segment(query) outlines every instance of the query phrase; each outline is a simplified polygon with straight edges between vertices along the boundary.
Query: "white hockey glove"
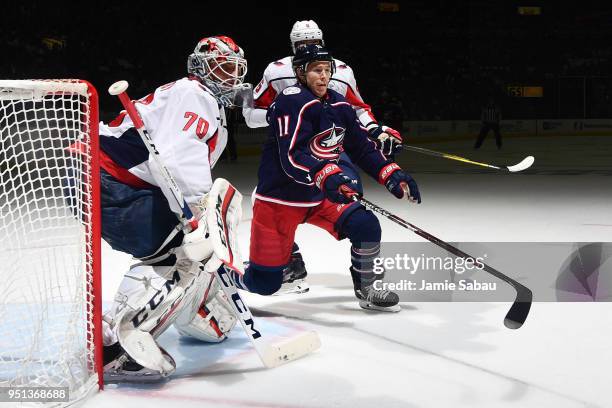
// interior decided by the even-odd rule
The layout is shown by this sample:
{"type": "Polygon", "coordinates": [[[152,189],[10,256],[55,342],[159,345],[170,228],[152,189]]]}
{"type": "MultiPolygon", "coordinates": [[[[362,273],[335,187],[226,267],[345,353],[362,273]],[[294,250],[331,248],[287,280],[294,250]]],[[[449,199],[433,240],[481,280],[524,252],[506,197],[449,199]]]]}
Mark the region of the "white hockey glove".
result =
{"type": "Polygon", "coordinates": [[[386,156],[393,156],[397,154],[401,151],[403,141],[400,133],[394,129],[386,126],[381,126],[377,124],[373,124],[368,127],[368,131],[370,138],[374,140],[379,150],[386,156]]]}

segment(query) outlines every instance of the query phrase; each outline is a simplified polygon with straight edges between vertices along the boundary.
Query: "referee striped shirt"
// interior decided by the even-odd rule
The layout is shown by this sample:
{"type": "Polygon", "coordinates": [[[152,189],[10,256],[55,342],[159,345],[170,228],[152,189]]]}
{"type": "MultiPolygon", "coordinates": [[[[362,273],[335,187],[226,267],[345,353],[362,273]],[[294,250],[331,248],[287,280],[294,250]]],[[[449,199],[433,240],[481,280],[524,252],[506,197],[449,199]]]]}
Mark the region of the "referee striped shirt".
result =
{"type": "Polygon", "coordinates": [[[482,108],[481,119],[483,122],[490,123],[498,123],[501,119],[501,114],[498,108],[494,105],[488,105],[482,108]]]}

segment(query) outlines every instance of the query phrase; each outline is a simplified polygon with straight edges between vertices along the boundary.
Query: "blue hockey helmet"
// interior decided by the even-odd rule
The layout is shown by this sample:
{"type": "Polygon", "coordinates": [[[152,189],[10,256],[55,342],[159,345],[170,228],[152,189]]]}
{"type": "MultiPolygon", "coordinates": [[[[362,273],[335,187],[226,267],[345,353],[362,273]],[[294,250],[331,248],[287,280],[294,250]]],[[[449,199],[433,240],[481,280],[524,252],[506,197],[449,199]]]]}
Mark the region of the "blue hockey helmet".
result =
{"type": "Polygon", "coordinates": [[[297,49],[292,61],[292,67],[297,76],[297,70],[300,69],[304,72],[306,71],[309,64],[313,62],[322,61],[326,61],[331,63],[332,76],[335,71],[335,62],[333,57],[327,48],[318,44],[307,44],[297,49]]]}

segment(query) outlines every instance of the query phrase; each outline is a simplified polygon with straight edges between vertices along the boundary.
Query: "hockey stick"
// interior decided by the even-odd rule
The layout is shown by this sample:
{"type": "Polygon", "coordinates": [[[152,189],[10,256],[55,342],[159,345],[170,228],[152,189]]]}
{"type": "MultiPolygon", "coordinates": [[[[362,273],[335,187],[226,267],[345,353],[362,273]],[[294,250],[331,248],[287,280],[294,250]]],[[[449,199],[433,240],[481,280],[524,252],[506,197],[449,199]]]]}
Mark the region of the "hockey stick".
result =
{"type": "Polygon", "coordinates": [[[177,204],[182,211],[183,217],[178,218],[185,228],[193,230],[197,229],[198,223],[184,199],[183,195],[175,181],[161,160],[160,155],[148,133],[140,116],[134,104],[130,99],[126,92],[129,85],[127,81],[118,81],[109,87],[108,92],[112,95],[117,96],[121,102],[133,123],[143,142],[161,173],[177,204]]]}
{"type": "Polygon", "coordinates": [[[427,155],[444,158],[493,169],[513,173],[522,171],[530,167],[534,163],[535,159],[533,156],[527,156],[520,162],[514,165],[508,166],[499,166],[475,161],[455,155],[436,151],[414,146],[404,144],[401,146],[405,149],[420,153],[427,155]]]}
{"type": "MultiPolygon", "coordinates": [[[[524,323],[530,310],[532,299],[532,293],[530,289],[512,279],[495,269],[483,263],[483,270],[512,286],[515,290],[517,294],[514,302],[504,319],[504,325],[510,329],[519,329],[524,323]]],[[[476,259],[455,247],[412,224],[391,213],[383,208],[353,193],[353,194],[345,194],[354,201],[358,202],[368,209],[381,215],[398,224],[455,255],[464,259],[476,259]]]]}
{"type": "MultiPolygon", "coordinates": [[[[266,341],[260,331],[256,329],[250,310],[239,294],[231,278],[224,276],[228,273],[224,266],[214,272],[221,285],[222,289],[230,302],[234,312],[264,365],[269,368],[277,366],[296,359],[320,348],[320,340],[316,332],[312,331],[306,332],[286,341],[280,343],[270,344],[266,341]]],[[[133,123],[136,129],[161,172],[163,178],[182,212],[182,217],[178,217],[186,230],[191,231],[198,227],[198,223],[188,206],[176,182],[161,160],[159,153],[154,145],[134,104],[129,97],[126,91],[129,85],[126,81],[118,81],[109,87],[109,93],[118,97],[133,123]]]]}

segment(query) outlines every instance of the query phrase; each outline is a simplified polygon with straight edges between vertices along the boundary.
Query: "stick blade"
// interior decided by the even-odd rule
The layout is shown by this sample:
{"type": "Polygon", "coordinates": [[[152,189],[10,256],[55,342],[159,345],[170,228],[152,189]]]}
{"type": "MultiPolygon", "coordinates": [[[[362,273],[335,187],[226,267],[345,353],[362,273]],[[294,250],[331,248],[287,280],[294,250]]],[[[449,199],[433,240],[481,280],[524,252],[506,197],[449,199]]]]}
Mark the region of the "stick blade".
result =
{"type": "Polygon", "coordinates": [[[321,342],[317,333],[313,331],[308,331],[290,339],[277,343],[268,345],[261,356],[265,366],[268,368],[273,368],[300,358],[320,348],[321,342]]]}
{"type": "Polygon", "coordinates": [[[517,164],[511,166],[507,166],[508,171],[513,172],[519,172],[524,170],[530,167],[534,163],[535,159],[533,156],[527,156],[527,157],[517,164]]]}
{"type": "Polygon", "coordinates": [[[507,328],[515,330],[522,327],[530,311],[533,296],[531,290],[525,287],[521,287],[516,299],[504,319],[504,324],[507,328]]]}

